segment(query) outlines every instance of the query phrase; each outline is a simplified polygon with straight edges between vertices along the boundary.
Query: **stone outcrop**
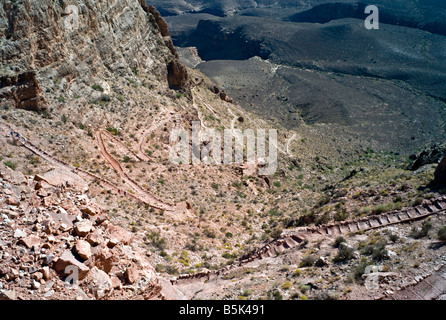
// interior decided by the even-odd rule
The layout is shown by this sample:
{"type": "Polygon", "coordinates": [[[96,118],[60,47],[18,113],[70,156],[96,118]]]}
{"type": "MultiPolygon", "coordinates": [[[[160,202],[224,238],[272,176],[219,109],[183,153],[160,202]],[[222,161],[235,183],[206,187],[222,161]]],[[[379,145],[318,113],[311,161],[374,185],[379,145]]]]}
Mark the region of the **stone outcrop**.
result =
{"type": "Polygon", "coordinates": [[[157,26],[160,31],[162,36],[164,37],[169,36],[170,38],[170,35],[167,23],[158,11],[154,6],[150,5],[147,9],[153,16],[155,20],[157,26]]]}
{"type": "Polygon", "coordinates": [[[439,144],[435,144],[422,151],[417,155],[412,155],[411,157],[412,163],[408,167],[408,169],[413,171],[417,170],[423,166],[429,164],[435,164],[439,163],[446,151],[445,146],[440,146],[439,144]]]}
{"type": "Polygon", "coordinates": [[[187,68],[183,65],[179,59],[174,59],[168,63],[167,67],[168,73],[168,81],[170,89],[178,90],[182,90],[186,92],[186,93],[190,93],[190,83],[187,68]]]}
{"type": "Polygon", "coordinates": [[[433,183],[437,185],[446,185],[446,155],[445,155],[440,162],[437,167],[434,174],[434,179],[433,183]]]}
{"type": "MultiPolygon", "coordinates": [[[[157,275],[151,264],[146,260],[145,251],[133,243],[133,233],[111,223],[106,219],[95,219],[103,210],[98,205],[93,203],[84,192],[74,187],[60,188],[56,195],[54,186],[44,183],[43,176],[21,177],[0,162],[0,229],[0,299],[86,299],[163,299],[162,288],[157,275]],[[18,207],[6,204],[8,198],[23,194],[23,200],[18,207]],[[39,183],[41,188],[35,189],[39,183]]],[[[163,286],[171,286],[164,282],[163,286]]],[[[166,292],[172,291],[167,287],[166,292]]]]}
{"type": "Polygon", "coordinates": [[[25,71],[27,72],[11,75],[5,75],[0,77],[0,101],[4,100],[15,106],[17,108],[34,111],[42,111],[47,109],[47,103],[43,95],[42,89],[34,71],[25,71]]]}
{"type": "Polygon", "coordinates": [[[37,1],[26,0],[18,2],[7,0],[0,7],[0,54],[2,58],[2,66],[13,66],[10,71],[7,67],[0,73],[13,76],[3,76],[0,96],[17,97],[20,107],[34,110],[43,108],[42,87],[44,96],[48,100],[47,92],[51,93],[54,87],[60,90],[94,94],[91,88],[96,82],[105,82],[109,79],[115,79],[116,75],[133,77],[136,71],[152,74],[160,81],[165,81],[166,62],[177,57],[174,48],[166,46],[164,42],[167,31],[161,17],[138,0],[58,1],[47,0],[37,1]],[[6,84],[20,83],[20,89],[8,90],[6,84]]]}

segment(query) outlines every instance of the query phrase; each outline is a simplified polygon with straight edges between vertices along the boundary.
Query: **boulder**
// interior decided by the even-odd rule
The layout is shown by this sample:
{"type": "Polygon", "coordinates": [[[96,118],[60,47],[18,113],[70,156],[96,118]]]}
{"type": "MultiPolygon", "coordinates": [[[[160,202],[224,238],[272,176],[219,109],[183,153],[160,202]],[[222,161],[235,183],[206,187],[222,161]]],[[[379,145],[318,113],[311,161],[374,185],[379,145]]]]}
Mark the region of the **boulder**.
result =
{"type": "Polygon", "coordinates": [[[110,234],[110,239],[114,245],[111,246],[113,246],[117,244],[117,243],[121,243],[125,245],[129,245],[131,242],[133,238],[133,234],[131,232],[127,231],[122,228],[121,227],[110,224],[108,228],[108,230],[110,234]]]}
{"type": "Polygon", "coordinates": [[[108,296],[112,292],[113,288],[113,284],[111,279],[108,274],[94,266],[89,273],[85,281],[88,285],[88,291],[95,296],[96,299],[102,299],[108,296]]]}
{"type": "Polygon", "coordinates": [[[87,275],[90,269],[83,263],[77,260],[70,250],[66,250],[62,254],[57,261],[55,265],[55,270],[59,273],[63,274],[67,276],[71,274],[70,270],[67,270],[67,267],[72,266],[76,268],[77,268],[78,275],[79,279],[80,280],[84,279],[87,275]]]}
{"type": "Polygon", "coordinates": [[[85,262],[88,266],[93,267],[95,266],[109,274],[113,267],[113,266],[117,265],[119,261],[119,257],[113,253],[109,248],[104,245],[101,245],[97,247],[91,248],[92,256],[89,260],[85,262]]]}
{"type": "Polygon", "coordinates": [[[168,83],[170,88],[176,90],[182,90],[189,94],[190,92],[190,83],[188,74],[187,69],[179,59],[174,59],[168,63],[167,67],[168,75],[167,80],[168,78],[168,83]]]}
{"type": "Polygon", "coordinates": [[[89,188],[87,182],[77,175],[67,170],[59,169],[55,169],[44,174],[43,179],[53,186],[69,185],[77,191],[83,192],[87,192],[89,188]]]}
{"type": "Polygon", "coordinates": [[[84,206],[80,208],[80,211],[83,213],[85,213],[90,216],[95,216],[100,214],[104,212],[103,211],[101,208],[94,204],[90,204],[85,206],[84,206]]]}
{"type": "Polygon", "coordinates": [[[41,111],[47,109],[47,103],[44,97],[43,92],[37,77],[36,71],[31,70],[19,74],[11,75],[5,75],[0,77],[0,98],[12,101],[17,109],[18,108],[33,111],[41,111]]]}
{"type": "Polygon", "coordinates": [[[101,244],[104,240],[102,234],[101,229],[96,229],[96,230],[88,235],[87,239],[86,239],[91,246],[96,246],[101,244]]]}
{"type": "Polygon", "coordinates": [[[23,243],[27,248],[31,248],[34,246],[39,246],[40,244],[40,237],[39,237],[35,235],[31,235],[21,239],[20,242],[21,243],[23,243]]]}
{"type": "Polygon", "coordinates": [[[18,238],[20,239],[26,237],[26,233],[20,229],[16,229],[14,233],[14,238],[18,238]]]}
{"type": "Polygon", "coordinates": [[[125,273],[126,280],[129,284],[133,284],[137,282],[139,278],[140,275],[138,270],[132,267],[128,267],[125,273]]]}
{"type": "Polygon", "coordinates": [[[437,167],[434,174],[434,184],[441,185],[446,185],[446,156],[444,156],[437,167]]]}
{"type": "Polygon", "coordinates": [[[15,290],[1,290],[0,293],[0,300],[16,300],[16,294],[15,290]]]}
{"type": "Polygon", "coordinates": [[[6,203],[8,205],[15,206],[19,206],[20,202],[20,198],[19,200],[18,198],[14,196],[9,196],[11,197],[7,198],[6,203]]]}
{"type": "Polygon", "coordinates": [[[410,159],[414,161],[408,166],[409,171],[410,170],[415,171],[424,166],[428,164],[434,164],[439,163],[443,156],[446,151],[446,148],[437,144],[434,144],[417,155],[412,155],[410,159]]]}
{"type": "Polygon", "coordinates": [[[93,225],[91,221],[85,219],[75,224],[74,228],[77,235],[81,237],[84,237],[88,235],[92,229],[93,227],[93,225]]]}
{"type": "Polygon", "coordinates": [[[76,243],[75,249],[77,254],[83,259],[86,260],[90,259],[92,255],[91,248],[90,244],[86,241],[82,240],[78,240],[76,243]]]}

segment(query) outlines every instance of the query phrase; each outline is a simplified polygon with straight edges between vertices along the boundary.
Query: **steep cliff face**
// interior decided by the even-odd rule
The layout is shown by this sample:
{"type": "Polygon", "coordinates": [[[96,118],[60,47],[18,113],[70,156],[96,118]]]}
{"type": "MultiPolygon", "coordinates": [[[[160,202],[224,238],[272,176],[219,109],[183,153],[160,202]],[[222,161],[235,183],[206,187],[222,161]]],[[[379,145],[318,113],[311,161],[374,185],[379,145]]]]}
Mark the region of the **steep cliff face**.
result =
{"type": "Polygon", "coordinates": [[[37,86],[41,85],[48,94],[55,81],[61,90],[84,90],[90,88],[93,84],[117,76],[130,76],[140,72],[152,75],[154,81],[167,82],[167,66],[176,56],[175,50],[159,15],[155,17],[144,3],[136,0],[108,0],[56,1],[48,0],[38,1],[24,0],[20,2],[5,0],[0,8],[0,33],[1,75],[12,77],[32,71],[36,72],[37,86]]]}

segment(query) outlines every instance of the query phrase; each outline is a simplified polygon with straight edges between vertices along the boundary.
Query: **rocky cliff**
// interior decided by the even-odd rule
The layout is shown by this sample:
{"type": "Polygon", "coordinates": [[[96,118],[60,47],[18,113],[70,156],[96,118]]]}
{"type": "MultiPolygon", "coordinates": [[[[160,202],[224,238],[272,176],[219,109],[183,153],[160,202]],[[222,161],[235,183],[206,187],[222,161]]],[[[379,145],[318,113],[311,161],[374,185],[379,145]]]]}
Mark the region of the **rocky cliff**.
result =
{"type": "MultiPolygon", "coordinates": [[[[167,25],[156,9],[139,0],[23,1],[6,1],[0,3],[0,106],[3,120],[17,120],[32,124],[32,135],[51,132],[61,137],[68,132],[74,137],[79,136],[73,129],[72,124],[86,123],[90,127],[95,127],[103,118],[112,117],[124,122],[131,118],[126,112],[136,105],[146,112],[148,107],[147,97],[151,94],[161,96],[173,89],[187,91],[189,84],[188,71],[179,60],[168,31],[167,25]],[[51,121],[61,119],[65,126],[60,133],[54,133],[58,124],[51,121]],[[73,123],[65,123],[70,116],[73,123]],[[106,102],[110,110],[104,111],[106,102]]],[[[26,176],[0,165],[0,206],[2,221],[0,225],[0,279],[0,299],[162,299],[167,297],[161,292],[171,284],[161,284],[155,270],[146,259],[145,251],[132,242],[133,233],[110,223],[104,209],[92,205],[87,190],[76,190],[63,188],[56,173],[56,179],[35,175],[26,176]],[[65,290],[64,281],[69,275],[67,267],[75,266],[79,272],[79,283],[74,291],[65,290]],[[14,219],[24,215],[33,225],[14,219]],[[34,291],[29,295],[28,287],[34,291]]],[[[85,156],[70,148],[74,152],[66,157],[73,162],[76,153],[85,160],[85,156]]],[[[1,129],[9,132],[14,129],[1,129]]]]}
{"type": "MultiPolygon", "coordinates": [[[[36,74],[28,91],[26,99],[31,99],[34,103],[24,103],[12,93],[20,90],[14,82],[1,80],[0,97],[26,109],[37,110],[44,108],[44,96],[53,94],[55,90],[73,92],[80,92],[84,95],[94,91],[91,87],[96,83],[107,89],[111,81],[106,81],[117,76],[131,76],[139,72],[150,74],[154,77],[154,81],[167,82],[167,65],[177,58],[175,50],[168,34],[167,26],[157,11],[136,0],[114,1],[32,1],[3,1],[0,10],[0,21],[1,55],[0,74],[3,79],[22,78],[29,74],[36,74]]],[[[179,82],[184,83],[180,78],[179,82]]]]}

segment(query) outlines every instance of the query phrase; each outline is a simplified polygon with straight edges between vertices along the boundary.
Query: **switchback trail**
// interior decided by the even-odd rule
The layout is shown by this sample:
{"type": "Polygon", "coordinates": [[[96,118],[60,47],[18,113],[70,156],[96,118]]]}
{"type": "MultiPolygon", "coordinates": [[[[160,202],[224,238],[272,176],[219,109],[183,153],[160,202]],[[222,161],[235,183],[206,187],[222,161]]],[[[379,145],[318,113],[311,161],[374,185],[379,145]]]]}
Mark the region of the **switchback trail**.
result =
{"type": "Polygon", "coordinates": [[[99,145],[100,151],[102,155],[106,160],[117,172],[126,183],[138,194],[138,198],[142,199],[146,203],[155,208],[168,211],[174,211],[176,207],[156,198],[142,187],[135,181],[128,176],[124,171],[118,161],[108,153],[104,144],[102,136],[103,132],[101,129],[96,132],[96,137],[99,145]]]}
{"type": "MultiPolygon", "coordinates": [[[[115,191],[118,195],[118,191],[123,189],[115,184],[99,176],[87,171],[83,170],[65,162],[48,153],[29,141],[23,141],[23,137],[20,142],[21,146],[48,162],[54,166],[74,173],[89,181],[98,181],[109,188],[115,191]]],[[[126,197],[146,204],[151,205],[155,208],[159,209],[172,211],[177,208],[170,205],[162,203],[163,202],[159,203],[156,199],[152,198],[148,201],[147,193],[144,189],[144,197],[135,196],[129,192],[126,193],[126,197]],[[161,204],[158,207],[157,204],[161,204]]],[[[6,123],[0,122],[0,128],[6,132],[15,132],[16,130],[11,128],[11,126],[6,123]]],[[[138,186],[137,190],[143,189],[138,186]]],[[[132,181],[130,177],[128,181],[132,181]]],[[[117,163],[120,168],[120,164],[116,162],[117,163]]]]}
{"type": "Polygon", "coordinates": [[[337,237],[346,234],[372,230],[386,227],[398,224],[421,220],[433,215],[446,213],[446,195],[433,200],[426,201],[421,205],[414,207],[406,208],[400,211],[395,211],[353,220],[313,227],[303,227],[285,231],[280,238],[276,239],[271,242],[247,257],[243,257],[238,263],[228,266],[222,269],[185,275],[181,275],[176,278],[171,280],[172,284],[179,284],[212,279],[217,277],[234,269],[244,266],[248,263],[270,257],[274,257],[287,250],[298,247],[307,240],[317,240],[326,237],[337,237]]]}
{"type": "Polygon", "coordinates": [[[414,280],[414,282],[403,288],[395,293],[380,298],[377,300],[436,300],[441,296],[446,294],[446,265],[440,266],[432,273],[423,279],[414,280]]]}

